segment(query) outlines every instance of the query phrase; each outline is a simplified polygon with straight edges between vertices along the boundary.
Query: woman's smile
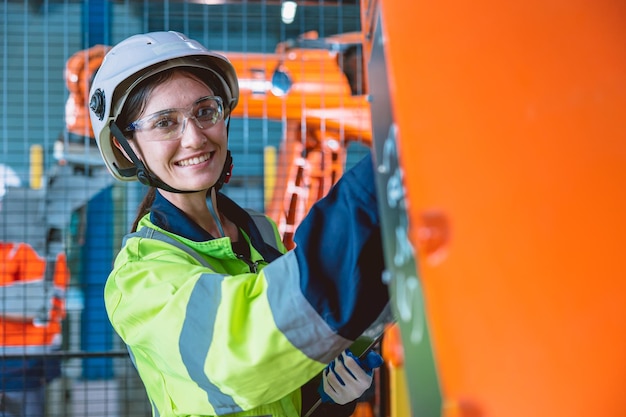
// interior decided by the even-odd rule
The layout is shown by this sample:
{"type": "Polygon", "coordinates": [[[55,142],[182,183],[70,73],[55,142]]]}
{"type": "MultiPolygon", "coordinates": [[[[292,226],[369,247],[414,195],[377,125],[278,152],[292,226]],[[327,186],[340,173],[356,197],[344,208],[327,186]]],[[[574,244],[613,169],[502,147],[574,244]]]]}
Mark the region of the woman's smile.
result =
{"type": "Polygon", "coordinates": [[[199,156],[196,156],[176,162],[175,165],[183,167],[191,166],[200,164],[210,159],[214,156],[215,152],[214,151],[212,152],[203,154],[199,156]]]}

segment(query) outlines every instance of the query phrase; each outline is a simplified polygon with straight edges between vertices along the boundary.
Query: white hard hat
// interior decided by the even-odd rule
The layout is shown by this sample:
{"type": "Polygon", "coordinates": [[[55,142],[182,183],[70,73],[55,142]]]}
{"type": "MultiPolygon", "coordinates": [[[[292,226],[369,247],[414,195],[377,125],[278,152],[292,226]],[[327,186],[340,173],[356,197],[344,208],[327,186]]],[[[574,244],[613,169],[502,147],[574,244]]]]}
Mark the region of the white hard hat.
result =
{"type": "Polygon", "coordinates": [[[90,91],[90,118],[97,145],[108,169],[115,178],[126,181],[137,180],[137,175],[133,171],[134,164],[127,160],[119,150],[113,145],[109,124],[117,118],[129,94],[140,82],[153,75],[168,69],[178,67],[189,67],[207,71],[207,82],[211,87],[211,82],[216,78],[220,80],[225,110],[229,112],[236,107],[239,97],[239,89],[236,72],[229,60],[223,55],[210,51],[199,43],[178,32],[155,32],[131,36],[118,44],[108,52],[94,78],[90,91]]]}

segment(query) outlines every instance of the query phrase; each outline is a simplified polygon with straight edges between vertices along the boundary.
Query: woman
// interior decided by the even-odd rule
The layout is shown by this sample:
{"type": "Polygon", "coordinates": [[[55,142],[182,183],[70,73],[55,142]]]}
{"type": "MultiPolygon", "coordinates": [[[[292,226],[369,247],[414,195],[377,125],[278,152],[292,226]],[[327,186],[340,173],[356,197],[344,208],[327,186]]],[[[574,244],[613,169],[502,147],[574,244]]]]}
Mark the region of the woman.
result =
{"type": "Polygon", "coordinates": [[[319,391],[329,403],[350,403],[371,385],[371,370],[381,364],[355,359],[346,349],[379,315],[388,301],[387,290],[381,281],[383,265],[371,159],[366,159],[345,175],[330,194],[313,208],[295,235],[296,249],[286,253],[275,225],[265,217],[253,216],[218,191],[229,180],[232,163],[227,140],[230,111],[237,105],[239,91],[236,74],[230,62],[177,32],[157,32],[129,37],[108,53],[94,79],[90,94],[90,114],[99,149],[110,172],[119,180],[139,180],[150,188],[131,233],[126,238],[105,287],[105,303],[112,326],[128,346],[133,361],[146,388],[155,416],[207,416],[220,415],[294,417],[303,415],[304,385],[325,369],[319,391]]]}

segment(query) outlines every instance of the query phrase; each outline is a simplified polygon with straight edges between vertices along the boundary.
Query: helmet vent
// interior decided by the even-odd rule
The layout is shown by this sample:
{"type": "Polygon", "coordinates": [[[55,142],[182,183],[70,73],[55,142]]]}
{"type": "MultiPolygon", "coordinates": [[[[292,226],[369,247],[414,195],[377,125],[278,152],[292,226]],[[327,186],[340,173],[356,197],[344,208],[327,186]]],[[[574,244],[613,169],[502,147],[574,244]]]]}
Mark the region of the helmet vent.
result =
{"type": "Polygon", "coordinates": [[[99,120],[103,120],[105,111],[105,94],[101,89],[97,89],[91,97],[89,106],[96,116],[98,116],[99,120]]]}

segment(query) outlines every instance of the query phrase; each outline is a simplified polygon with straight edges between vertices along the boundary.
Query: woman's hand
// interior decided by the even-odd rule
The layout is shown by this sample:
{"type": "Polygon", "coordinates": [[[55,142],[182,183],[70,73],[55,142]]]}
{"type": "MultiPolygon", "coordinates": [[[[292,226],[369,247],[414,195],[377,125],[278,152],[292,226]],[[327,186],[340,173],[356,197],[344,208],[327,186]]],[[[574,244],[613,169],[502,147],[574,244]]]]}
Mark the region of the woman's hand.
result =
{"type": "Polygon", "coordinates": [[[323,402],[332,403],[343,405],[360,398],[367,389],[371,386],[373,369],[377,368],[382,365],[383,361],[382,357],[373,351],[368,352],[365,358],[361,360],[354,356],[349,350],[345,350],[325,368],[322,374],[322,381],[318,389],[323,402]]]}

